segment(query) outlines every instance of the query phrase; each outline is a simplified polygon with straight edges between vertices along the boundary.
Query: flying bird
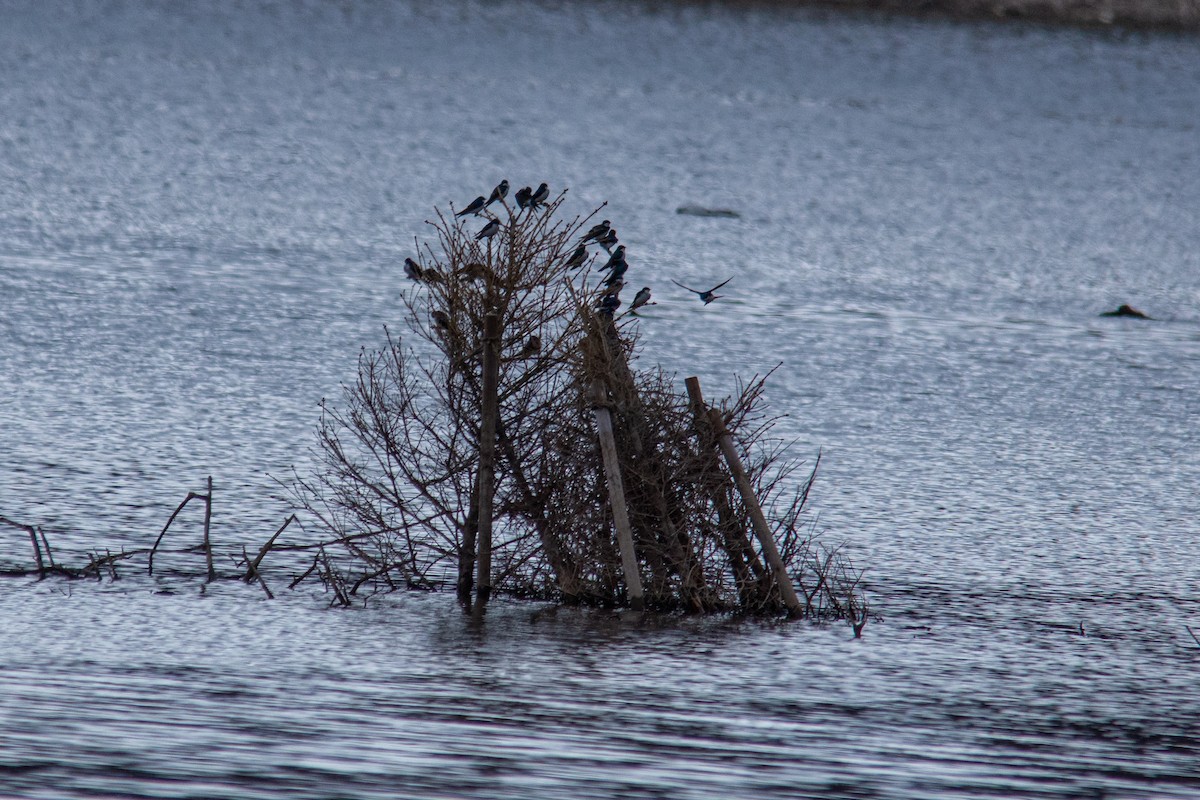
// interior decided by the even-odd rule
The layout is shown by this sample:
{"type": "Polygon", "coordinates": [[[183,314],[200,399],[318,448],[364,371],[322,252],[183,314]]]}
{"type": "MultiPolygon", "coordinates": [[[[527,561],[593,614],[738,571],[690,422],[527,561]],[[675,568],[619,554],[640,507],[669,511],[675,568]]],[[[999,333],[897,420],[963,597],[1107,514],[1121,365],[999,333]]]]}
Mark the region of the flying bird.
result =
{"type": "Polygon", "coordinates": [[[423,269],[414,260],[407,256],[404,260],[404,268],[406,276],[410,279],[416,281],[420,281],[423,276],[423,269]]]}
{"type": "Polygon", "coordinates": [[[498,200],[502,200],[507,196],[509,189],[509,182],[505,179],[500,182],[494,189],[489,198],[484,205],[484,208],[486,208],[498,200]]]}
{"type": "Polygon", "coordinates": [[[650,287],[644,287],[637,292],[628,310],[630,312],[634,312],[639,308],[648,304],[649,304],[651,293],[650,287]]]}
{"type": "Polygon", "coordinates": [[[715,294],[715,291],[730,282],[731,278],[705,291],[696,290],[686,286],[671,278],[673,283],[687,290],[698,294],[705,305],[722,296],[715,294]]]}
{"type": "Polygon", "coordinates": [[[581,243],[586,243],[593,240],[598,240],[602,237],[607,234],[611,226],[610,220],[603,220],[602,222],[594,226],[585,233],[581,239],[581,243]]]}
{"type": "Polygon", "coordinates": [[[528,205],[533,192],[531,187],[527,186],[516,191],[515,195],[515,199],[519,209],[525,209],[528,205]]]}
{"type": "Polygon", "coordinates": [[[460,217],[469,214],[473,214],[478,215],[486,207],[487,202],[483,196],[479,196],[463,209],[455,214],[456,217],[460,217]]]}
{"type": "Polygon", "coordinates": [[[484,239],[489,239],[495,235],[499,230],[501,226],[499,219],[492,219],[475,236],[476,241],[484,239]]]}
{"type": "Polygon", "coordinates": [[[607,252],[611,253],[613,246],[618,243],[617,233],[615,228],[610,228],[605,234],[596,240],[607,252]]]}
{"type": "Polygon", "coordinates": [[[528,207],[532,209],[544,204],[549,195],[548,184],[543,181],[530,197],[528,207]]]}
{"type": "Polygon", "coordinates": [[[576,269],[582,266],[586,261],[588,253],[586,245],[581,244],[572,254],[564,263],[564,267],[569,268],[576,269]]]}

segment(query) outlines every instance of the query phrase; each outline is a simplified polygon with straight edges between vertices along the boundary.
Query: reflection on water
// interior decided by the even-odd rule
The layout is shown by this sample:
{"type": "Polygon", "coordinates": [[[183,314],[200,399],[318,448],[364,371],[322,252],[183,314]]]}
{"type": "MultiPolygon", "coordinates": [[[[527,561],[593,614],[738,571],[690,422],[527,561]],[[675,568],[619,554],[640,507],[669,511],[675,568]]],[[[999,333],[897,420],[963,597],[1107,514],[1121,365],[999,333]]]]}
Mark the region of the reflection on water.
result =
{"type": "MultiPolygon", "coordinates": [[[[783,361],[769,392],[799,456],[824,455],[812,502],[820,528],[866,566],[878,619],[857,642],[842,628],[652,618],[499,603],[482,622],[462,617],[447,596],[389,596],[341,613],[306,593],[266,602],[259,587],[137,576],[101,583],[6,581],[0,588],[0,795],[18,797],[909,797],[1194,797],[1198,790],[1196,647],[1183,626],[1196,623],[1200,292],[1196,119],[1200,119],[1200,47],[1194,39],[844,17],[822,12],[593,5],[558,9],[518,3],[121,6],[81,0],[63,7],[10,3],[0,30],[0,403],[0,515],[43,526],[62,559],[150,543],[177,502],[214,476],[214,538],[223,553],[264,541],[289,512],[272,478],[307,465],[318,398],[336,395],[360,346],[380,343],[383,323],[400,330],[401,264],[435,205],[461,204],[500,180],[570,186],[570,209],[585,214],[603,200],[629,251],[631,280],[652,286],[658,304],[641,321],[646,356],[718,390],[783,361]],[[724,298],[706,307],[668,281],[709,286],[733,275],[724,298]],[[1124,301],[1150,312],[1155,322],[1096,317],[1124,301]],[[681,206],[732,209],[738,218],[678,215],[681,206]]],[[[14,530],[0,538],[0,564],[28,563],[28,543],[14,530]]],[[[291,577],[282,559],[266,566],[276,591],[291,577]]],[[[198,538],[198,521],[183,515],[173,536],[198,538]]]]}

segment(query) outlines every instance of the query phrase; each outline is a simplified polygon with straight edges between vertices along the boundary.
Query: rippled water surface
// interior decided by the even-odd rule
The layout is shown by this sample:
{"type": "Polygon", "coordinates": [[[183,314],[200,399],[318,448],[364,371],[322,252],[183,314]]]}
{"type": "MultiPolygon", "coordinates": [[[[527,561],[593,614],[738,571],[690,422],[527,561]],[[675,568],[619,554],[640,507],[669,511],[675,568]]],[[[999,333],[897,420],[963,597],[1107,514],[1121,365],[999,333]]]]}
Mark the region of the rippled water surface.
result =
{"type": "MultiPolygon", "coordinates": [[[[207,589],[180,573],[91,583],[0,579],[0,797],[308,798],[431,797],[1191,798],[1200,795],[1200,649],[1184,625],[1200,632],[1200,447],[1200,42],[1193,38],[684,5],[483,3],[78,3],[2,2],[0,13],[0,516],[42,526],[61,559],[149,544],[182,496],[215,478],[214,538],[224,553],[263,541],[289,512],[272,478],[309,464],[317,402],[353,374],[355,354],[400,320],[401,263],[436,206],[462,204],[502,179],[570,188],[568,210],[586,213],[602,201],[629,249],[632,281],[652,285],[658,304],[643,319],[644,358],[702,378],[711,396],[782,362],[768,393],[798,457],[824,456],[811,506],[819,527],[867,569],[876,618],[859,641],[840,627],[643,618],[499,602],[482,621],[464,617],[446,595],[387,597],[350,611],[329,611],[321,594],[285,592],[286,569],[267,570],[280,598],[224,581],[207,589]],[[667,280],[710,285],[733,275],[725,297],[706,308],[667,280]],[[735,209],[738,219],[677,215],[683,204],[735,209]],[[1097,317],[1122,302],[1144,309],[1153,322],[1097,317]]],[[[24,532],[0,529],[0,567],[29,566],[24,532]]]]}

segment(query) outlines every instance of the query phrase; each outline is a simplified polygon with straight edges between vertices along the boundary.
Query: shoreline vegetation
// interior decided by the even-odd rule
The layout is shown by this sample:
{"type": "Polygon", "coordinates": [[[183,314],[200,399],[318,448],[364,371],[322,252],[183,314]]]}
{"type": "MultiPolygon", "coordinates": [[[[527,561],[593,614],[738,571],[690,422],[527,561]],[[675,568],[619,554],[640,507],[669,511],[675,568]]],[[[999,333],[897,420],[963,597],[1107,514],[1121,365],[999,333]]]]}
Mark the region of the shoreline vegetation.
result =
{"type": "Polygon", "coordinates": [[[726,0],[733,6],[809,7],[964,20],[1017,20],[1048,24],[1082,27],[1110,27],[1195,33],[1200,32],[1200,0],[726,0]]]}

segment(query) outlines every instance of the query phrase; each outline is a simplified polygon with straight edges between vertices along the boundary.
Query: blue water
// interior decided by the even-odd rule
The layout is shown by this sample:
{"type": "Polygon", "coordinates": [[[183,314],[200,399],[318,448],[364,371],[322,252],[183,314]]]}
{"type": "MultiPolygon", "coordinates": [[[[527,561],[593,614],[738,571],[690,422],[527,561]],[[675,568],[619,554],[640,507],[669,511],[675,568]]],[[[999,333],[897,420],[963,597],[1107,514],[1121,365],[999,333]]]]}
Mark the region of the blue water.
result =
{"type": "MultiPolygon", "coordinates": [[[[32,797],[1158,798],[1200,795],[1196,642],[1200,463],[1200,40],[1180,36],[953,23],[815,11],[610,3],[115,3],[83,0],[61,4],[3,3],[0,19],[0,516],[42,526],[61,560],[81,563],[89,552],[149,546],[181,499],[214,476],[213,538],[224,555],[261,543],[291,512],[275,479],[311,466],[318,400],[338,397],[360,347],[380,345],[384,323],[403,328],[401,259],[427,238],[434,206],[461,205],[501,180],[570,189],[566,212],[587,214],[602,202],[628,248],[632,283],[652,286],[657,303],[641,322],[644,361],[701,378],[710,397],[780,363],[767,395],[797,458],[823,457],[811,503],[814,525],[865,568],[875,618],[858,642],[843,627],[652,619],[499,602],[482,622],[465,619],[446,595],[380,597],[353,611],[330,611],[318,590],[285,591],[291,566],[267,561],[273,602],[258,587],[143,574],[133,561],[115,582],[0,581],[0,796],[32,797]],[[733,276],[721,299],[707,307],[667,280],[705,287],[733,276]],[[680,216],[684,204],[734,209],[739,219],[680,216]],[[1123,302],[1144,309],[1154,321],[1098,317],[1123,302]]],[[[28,538],[0,530],[0,566],[30,566],[28,538]]],[[[170,536],[194,544],[201,524],[193,507],[170,536]]],[[[197,569],[200,555],[173,553],[164,566],[197,569]]]]}

